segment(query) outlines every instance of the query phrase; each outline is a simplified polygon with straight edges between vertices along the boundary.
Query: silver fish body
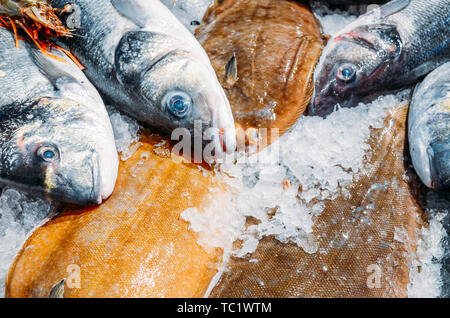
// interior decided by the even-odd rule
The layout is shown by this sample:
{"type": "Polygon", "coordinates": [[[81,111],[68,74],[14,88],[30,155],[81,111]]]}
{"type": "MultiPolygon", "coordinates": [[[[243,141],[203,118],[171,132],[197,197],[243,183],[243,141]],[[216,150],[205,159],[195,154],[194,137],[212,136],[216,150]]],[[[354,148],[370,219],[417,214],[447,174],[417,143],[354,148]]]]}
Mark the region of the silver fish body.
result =
{"type": "Polygon", "coordinates": [[[196,39],[159,0],[54,0],[54,5],[61,7],[70,2],[75,6],[74,14],[81,19],[73,31],[73,38],[61,39],[62,43],[74,53],[86,67],[85,73],[101,93],[124,112],[151,127],[169,136],[178,128],[188,129],[192,137],[198,129],[193,123],[201,121],[203,130],[215,131],[212,137],[216,150],[222,152],[224,145],[228,151],[234,151],[236,139],[233,116],[226,96],[218,81],[208,57],[196,39]]]}
{"type": "Polygon", "coordinates": [[[450,0],[394,0],[367,13],[346,27],[329,41],[325,49],[315,72],[315,94],[310,110],[312,114],[325,116],[332,112],[336,105],[347,107],[355,106],[360,102],[369,102],[386,92],[395,90],[414,83],[431,71],[450,60],[450,0]]]}
{"type": "Polygon", "coordinates": [[[20,41],[17,49],[14,44],[14,35],[7,30],[0,29],[0,183],[15,186],[60,201],[81,204],[96,204],[107,198],[113,191],[118,171],[118,158],[112,128],[103,102],[99,94],[75,64],[63,54],[54,50],[50,52],[66,62],[45,56],[30,44],[20,41]]]}
{"type": "Polygon", "coordinates": [[[425,185],[431,188],[439,190],[444,189],[450,190],[450,62],[445,64],[429,74],[422,83],[417,86],[414,93],[409,112],[408,127],[408,133],[410,152],[415,170],[425,185]]]}

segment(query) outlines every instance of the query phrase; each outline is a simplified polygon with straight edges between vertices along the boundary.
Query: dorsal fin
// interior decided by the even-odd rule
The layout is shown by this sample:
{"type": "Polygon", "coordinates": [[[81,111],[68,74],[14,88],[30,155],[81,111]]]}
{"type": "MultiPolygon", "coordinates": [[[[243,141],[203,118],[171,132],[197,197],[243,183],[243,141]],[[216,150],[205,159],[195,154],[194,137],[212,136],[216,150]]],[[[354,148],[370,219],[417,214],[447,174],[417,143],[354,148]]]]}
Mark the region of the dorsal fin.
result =
{"type": "MultiPolygon", "coordinates": [[[[30,48],[29,51],[31,57],[33,61],[37,66],[42,74],[46,76],[47,78],[52,84],[56,90],[61,90],[61,83],[74,82],[78,82],[73,76],[65,71],[61,68],[62,64],[69,66],[70,65],[65,63],[44,55],[40,50],[34,48],[30,48]]],[[[55,50],[51,53],[60,57],[62,57],[69,63],[68,58],[58,51],[59,53],[55,50]]]]}
{"type": "Polygon", "coordinates": [[[380,17],[385,18],[398,12],[399,12],[404,9],[410,4],[411,0],[394,0],[385,4],[380,7],[380,17]]]}
{"type": "Polygon", "coordinates": [[[141,1],[137,0],[110,0],[113,6],[119,13],[127,18],[141,28],[143,28],[147,25],[148,17],[147,12],[148,9],[146,4],[141,1]]]}

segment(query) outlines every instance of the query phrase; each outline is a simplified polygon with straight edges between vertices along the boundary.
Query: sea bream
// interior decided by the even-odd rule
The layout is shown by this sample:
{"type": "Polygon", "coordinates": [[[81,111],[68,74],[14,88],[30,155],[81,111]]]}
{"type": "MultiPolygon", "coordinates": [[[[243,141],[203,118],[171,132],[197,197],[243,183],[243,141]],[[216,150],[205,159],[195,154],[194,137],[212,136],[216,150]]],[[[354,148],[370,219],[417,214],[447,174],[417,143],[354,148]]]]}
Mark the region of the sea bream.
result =
{"type": "Polygon", "coordinates": [[[431,188],[439,190],[444,189],[450,190],[450,62],[445,64],[429,74],[421,84],[417,86],[414,93],[409,112],[409,120],[408,127],[410,152],[415,170],[425,185],[431,188]]]}
{"type": "Polygon", "coordinates": [[[81,204],[99,204],[112,193],[118,172],[118,159],[113,132],[104,104],[99,94],[83,73],[66,55],[54,49],[51,53],[59,59],[44,56],[37,47],[21,40],[19,48],[14,47],[14,35],[6,29],[0,27],[0,184],[12,185],[60,201],[81,204]]]}
{"type": "Polygon", "coordinates": [[[331,38],[326,47],[315,72],[315,96],[310,110],[312,114],[325,116],[333,111],[337,105],[344,107],[356,106],[360,102],[368,103],[384,93],[413,84],[434,69],[450,60],[450,0],[394,0],[365,14],[349,25],[341,32],[331,38]]]}
{"type": "Polygon", "coordinates": [[[56,0],[52,3],[60,8],[71,2],[75,9],[67,19],[72,25],[73,38],[61,38],[61,44],[72,51],[86,68],[85,73],[107,99],[120,108],[123,112],[168,136],[177,128],[186,128],[191,132],[191,136],[200,129],[194,127],[194,121],[202,121],[203,131],[210,130],[217,153],[225,148],[230,151],[234,151],[236,142],[234,122],[229,103],[206,54],[195,38],[159,0],[56,0]]]}

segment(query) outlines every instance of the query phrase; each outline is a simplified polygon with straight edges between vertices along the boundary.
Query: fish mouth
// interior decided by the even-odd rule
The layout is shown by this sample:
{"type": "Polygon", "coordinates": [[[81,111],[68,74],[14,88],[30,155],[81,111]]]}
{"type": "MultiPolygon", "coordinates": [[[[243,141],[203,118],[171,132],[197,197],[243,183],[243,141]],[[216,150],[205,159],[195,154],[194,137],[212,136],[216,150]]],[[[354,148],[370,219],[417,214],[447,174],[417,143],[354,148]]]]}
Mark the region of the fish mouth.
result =
{"type": "Polygon", "coordinates": [[[442,190],[446,191],[450,191],[450,144],[442,142],[438,142],[430,145],[428,149],[428,154],[430,162],[430,167],[431,177],[430,188],[440,191],[442,190]]]}
{"type": "Polygon", "coordinates": [[[340,93],[335,92],[332,88],[329,88],[327,92],[323,92],[320,94],[313,94],[312,101],[309,107],[309,115],[314,116],[319,116],[325,118],[331,114],[336,110],[341,107],[346,108],[356,107],[359,102],[365,101],[358,95],[353,94],[344,92],[340,93]]]}
{"type": "Polygon", "coordinates": [[[103,203],[103,197],[101,191],[102,186],[99,163],[97,159],[93,158],[91,167],[86,170],[86,166],[73,169],[68,173],[55,172],[56,175],[54,187],[47,192],[53,199],[64,202],[79,205],[97,205],[103,203]]]}
{"type": "Polygon", "coordinates": [[[92,168],[92,190],[91,192],[92,204],[101,204],[103,201],[104,197],[101,192],[101,186],[102,184],[101,179],[102,181],[100,170],[100,163],[98,159],[94,161],[95,163],[92,168]]]}
{"type": "Polygon", "coordinates": [[[335,97],[331,96],[323,96],[317,95],[319,96],[313,96],[313,98],[309,108],[309,115],[314,116],[326,117],[332,113],[335,109],[338,104],[338,100],[335,97]]]}
{"type": "Polygon", "coordinates": [[[228,110],[224,110],[218,113],[213,116],[212,125],[213,128],[216,128],[217,132],[213,137],[216,143],[216,149],[223,153],[230,154],[234,153],[236,149],[236,131],[235,124],[233,116],[231,112],[231,108],[228,110]]]}

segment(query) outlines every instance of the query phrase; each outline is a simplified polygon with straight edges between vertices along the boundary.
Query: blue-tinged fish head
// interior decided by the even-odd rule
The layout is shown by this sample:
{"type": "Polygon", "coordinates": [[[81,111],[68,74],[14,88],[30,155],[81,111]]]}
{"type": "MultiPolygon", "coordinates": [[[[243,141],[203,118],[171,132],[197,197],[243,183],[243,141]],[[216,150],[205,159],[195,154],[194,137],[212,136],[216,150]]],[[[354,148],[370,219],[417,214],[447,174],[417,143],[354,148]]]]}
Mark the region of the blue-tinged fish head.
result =
{"type": "Polygon", "coordinates": [[[55,200],[84,205],[99,204],[111,194],[114,187],[117,175],[118,160],[113,136],[104,130],[94,114],[84,111],[82,105],[70,100],[42,98],[26,107],[19,107],[9,113],[9,119],[1,122],[12,129],[9,145],[2,150],[3,165],[0,178],[4,181],[33,192],[37,192],[55,200]]]}
{"type": "Polygon", "coordinates": [[[196,54],[195,49],[188,47],[184,48],[177,44],[177,39],[144,31],[130,32],[124,36],[116,52],[116,64],[117,76],[123,84],[133,90],[143,105],[147,105],[147,122],[151,121],[152,125],[170,137],[176,128],[187,129],[193,138],[195,133],[204,133],[206,137],[202,145],[215,144],[215,153],[231,152],[235,150],[236,144],[235,125],[229,102],[211,66],[205,63],[205,59],[200,53],[196,54]],[[155,43],[163,43],[164,49],[154,47],[155,43]]]}
{"type": "MultiPolygon", "coordinates": [[[[435,190],[441,190],[450,189],[450,144],[449,140],[450,132],[448,126],[445,122],[440,122],[432,117],[428,118],[426,113],[419,119],[423,123],[418,126],[414,125],[413,130],[409,130],[409,141],[411,157],[413,162],[414,168],[424,185],[435,190]],[[447,126],[446,130],[439,130],[443,127],[447,126]]],[[[410,113],[409,121],[413,120],[410,113]]]]}
{"type": "Polygon", "coordinates": [[[337,105],[341,107],[353,107],[359,103],[367,100],[372,92],[376,92],[383,87],[390,85],[384,81],[392,65],[401,53],[401,42],[397,30],[392,25],[370,25],[358,27],[349,32],[341,34],[331,39],[325,49],[320,61],[315,70],[315,91],[310,111],[314,115],[325,116],[331,113],[337,105]]]}

